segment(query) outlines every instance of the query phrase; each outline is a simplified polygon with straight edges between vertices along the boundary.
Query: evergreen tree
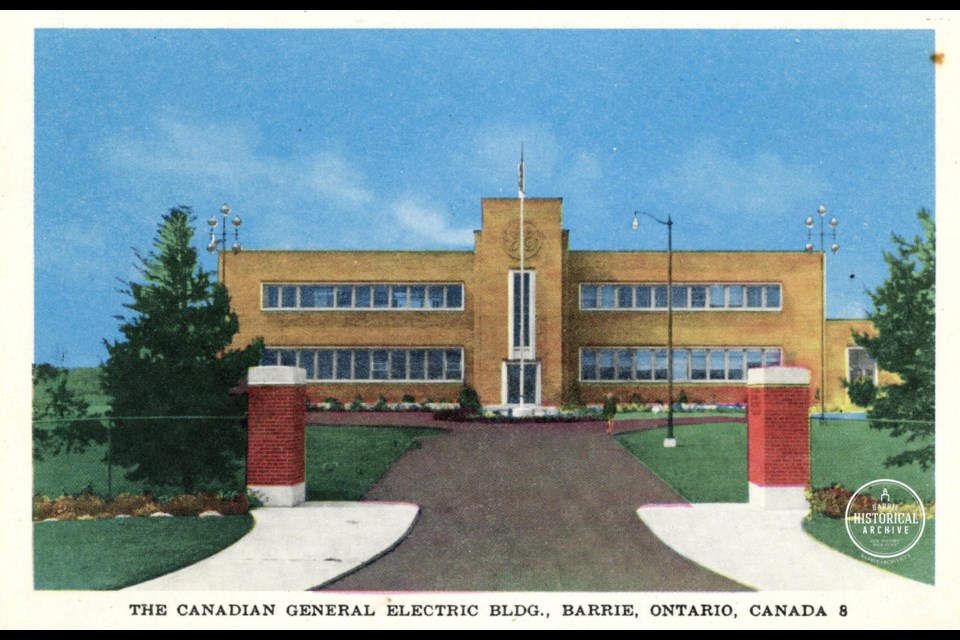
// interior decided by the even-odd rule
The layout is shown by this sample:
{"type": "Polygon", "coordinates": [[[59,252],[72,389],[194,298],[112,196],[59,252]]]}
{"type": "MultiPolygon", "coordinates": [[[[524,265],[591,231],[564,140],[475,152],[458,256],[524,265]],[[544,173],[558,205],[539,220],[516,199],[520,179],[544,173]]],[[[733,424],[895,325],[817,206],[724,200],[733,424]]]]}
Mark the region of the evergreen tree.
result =
{"type": "Polygon", "coordinates": [[[241,380],[249,367],[259,364],[262,352],[262,340],[239,350],[227,350],[240,326],[224,285],[212,281],[211,274],[199,267],[197,251],[193,246],[193,218],[188,208],[175,208],[163,217],[154,242],[154,250],[146,256],[136,253],[143,282],[127,282],[131,301],[123,305],[133,313],[129,317],[120,316],[123,339],[106,345],[109,357],[103,371],[104,391],[112,398],[110,415],[113,419],[111,461],[127,468],[130,480],[142,480],[157,486],[180,486],[187,494],[215,483],[233,481],[245,454],[244,398],[227,392],[241,380]],[[187,416],[213,416],[211,420],[183,419],[187,416]],[[122,418],[166,418],[129,420],[122,418]],[[237,420],[223,420],[234,415],[237,420]]]}
{"type": "Polygon", "coordinates": [[[876,361],[880,369],[898,374],[902,383],[881,386],[871,391],[872,380],[848,382],[848,389],[861,401],[873,399],[867,414],[873,428],[890,430],[893,437],[906,436],[906,442],[918,445],[888,459],[885,464],[900,466],[916,463],[925,469],[934,463],[935,371],[935,228],[929,212],[922,210],[917,214],[924,231],[924,237],[916,236],[910,241],[894,234],[895,252],[884,254],[890,274],[887,280],[871,294],[874,309],[869,317],[877,331],[878,335],[856,334],[855,339],[876,361]]]}

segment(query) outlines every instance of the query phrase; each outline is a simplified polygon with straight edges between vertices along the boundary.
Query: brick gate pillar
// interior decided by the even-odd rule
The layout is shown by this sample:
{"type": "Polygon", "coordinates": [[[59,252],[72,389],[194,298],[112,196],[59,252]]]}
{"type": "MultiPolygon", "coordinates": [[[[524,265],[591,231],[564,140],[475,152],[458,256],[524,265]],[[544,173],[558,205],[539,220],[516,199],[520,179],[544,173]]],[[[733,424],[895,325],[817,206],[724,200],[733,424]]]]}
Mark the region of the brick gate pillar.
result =
{"type": "Polygon", "coordinates": [[[767,367],[748,370],[747,382],[748,414],[748,472],[750,504],[765,509],[809,509],[803,489],[808,485],[810,475],[809,413],[810,397],[809,392],[810,374],[807,369],[795,367],[767,367]]]}
{"type": "Polygon", "coordinates": [[[247,487],[262,497],[266,506],[281,507],[297,506],[305,501],[305,464],[306,378],[304,369],[282,366],[264,366],[249,368],[247,471],[247,487]]]}

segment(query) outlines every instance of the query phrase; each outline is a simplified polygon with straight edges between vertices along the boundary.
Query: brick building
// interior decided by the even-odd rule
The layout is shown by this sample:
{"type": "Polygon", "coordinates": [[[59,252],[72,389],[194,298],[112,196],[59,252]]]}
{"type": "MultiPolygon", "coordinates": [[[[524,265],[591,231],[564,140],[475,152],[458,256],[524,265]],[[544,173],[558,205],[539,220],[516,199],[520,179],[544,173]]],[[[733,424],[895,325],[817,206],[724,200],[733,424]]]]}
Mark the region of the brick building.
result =
{"type": "MultiPolygon", "coordinates": [[[[521,288],[519,199],[483,199],[481,226],[472,251],[269,251],[221,252],[219,268],[241,322],[237,345],[262,335],[267,346],[263,364],[299,365],[307,374],[307,393],[314,402],[331,396],[348,403],[358,395],[371,404],[381,395],[394,403],[407,394],[418,400],[455,400],[463,384],[475,387],[485,405],[519,404],[522,358],[525,403],[560,406],[576,394],[582,403],[600,403],[609,392],[626,401],[637,396],[646,402],[667,400],[667,252],[569,250],[568,231],[562,228],[562,200],[525,198],[525,278],[521,288]]],[[[822,349],[825,362],[826,408],[852,410],[841,380],[876,373],[874,364],[852,345],[851,329],[868,330],[866,321],[824,321],[822,254],[801,252],[677,251],[673,253],[674,369],[675,396],[682,391],[691,402],[745,402],[747,368],[777,364],[811,369],[811,405],[819,404],[822,349]]]]}

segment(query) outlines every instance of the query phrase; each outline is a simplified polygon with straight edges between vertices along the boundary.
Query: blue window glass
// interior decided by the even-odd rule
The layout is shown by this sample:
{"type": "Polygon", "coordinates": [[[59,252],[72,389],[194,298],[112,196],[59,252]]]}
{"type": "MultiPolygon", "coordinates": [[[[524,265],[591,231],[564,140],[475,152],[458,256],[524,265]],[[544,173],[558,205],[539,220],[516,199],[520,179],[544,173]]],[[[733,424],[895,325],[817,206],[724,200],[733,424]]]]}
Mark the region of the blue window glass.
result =
{"type": "Polygon", "coordinates": [[[696,349],[691,351],[691,372],[690,374],[691,380],[703,380],[707,379],[707,352],[704,350],[698,350],[696,349]]]}
{"type": "Polygon", "coordinates": [[[666,286],[657,286],[654,288],[655,308],[667,308],[668,301],[667,288],[666,286]]]}
{"type": "Polygon", "coordinates": [[[388,308],[390,305],[390,301],[389,286],[385,285],[378,285],[373,288],[373,306],[376,308],[388,308]]]}
{"type": "Polygon", "coordinates": [[[372,353],[372,367],[373,379],[378,380],[384,380],[388,378],[388,364],[389,352],[386,350],[374,350],[372,353]]]}
{"type": "Polygon", "coordinates": [[[766,308],[779,308],[781,305],[781,290],[779,285],[766,286],[766,308]]]}
{"type": "Polygon", "coordinates": [[[676,381],[686,381],[688,378],[688,352],[685,350],[674,350],[673,355],[673,379],[676,381]]]}
{"type": "Polygon", "coordinates": [[[370,286],[357,286],[355,289],[355,306],[358,308],[370,308],[372,303],[372,290],[370,286]]]}
{"type": "Polygon", "coordinates": [[[743,365],[743,352],[740,350],[732,350],[728,352],[728,380],[742,380],[744,376],[743,365]]]}
{"type": "Polygon", "coordinates": [[[317,379],[322,380],[329,380],[333,379],[333,351],[325,349],[317,352],[317,379]]]}
{"type": "Polygon", "coordinates": [[[409,366],[410,372],[409,376],[411,380],[421,380],[425,379],[425,351],[421,350],[411,350],[409,357],[409,366]]]}
{"type": "Polygon", "coordinates": [[[672,304],[673,308],[677,309],[688,308],[688,287],[684,286],[673,286],[672,291],[672,304]]]}
{"type": "Polygon", "coordinates": [[[766,349],[764,353],[764,366],[779,366],[781,363],[781,349],[766,349]]]}
{"type": "Polygon", "coordinates": [[[338,286],[336,289],[336,306],[339,308],[351,308],[353,305],[353,286],[338,286]]]}
{"type": "Polygon", "coordinates": [[[647,349],[639,349],[635,351],[636,371],[636,378],[639,380],[652,380],[652,351],[647,349]]]}
{"type": "Polygon", "coordinates": [[[405,380],[407,377],[407,350],[392,350],[390,354],[390,378],[394,380],[405,380]]]}
{"type": "Polygon", "coordinates": [[[395,285],[391,287],[392,293],[392,302],[391,306],[395,308],[406,308],[408,304],[407,287],[403,285],[395,285]]]}
{"type": "Polygon", "coordinates": [[[264,288],[265,292],[264,297],[264,308],[277,308],[279,305],[280,287],[276,285],[266,285],[264,288]]]}
{"type": "Polygon", "coordinates": [[[709,287],[710,304],[710,308],[725,308],[726,306],[725,295],[726,287],[719,285],[709,287]]]}
{"type": "Polygon", "coordinates": [[[336,379],[341,380],[352,380],[352,351],[339,349],[335,351],[336,369],[336,379]]]}
{"type": "Polygon", "coordinates": [[[296,357],[296,351],[289,349],[281,349],[280,352],[280,366],[297,366],[296,357]]]}
{"type": "Polygon", "coordinates": [[[693,308],[705,308],[707,299],[707,291],[705,286],[690,286],[690,306],[693,308]]]}
{"type": "Polygon", "coordinates": [[[448,285],[446,288],[447,297],[446,302],[446,307],[457,309],[462,308],[463,304],[463,289],[462,285],[448,285]]]}
{"type": "Polygon", "coordinates": [[[278,349],[266,348],[263,352],[261,363],[262,366],[277,366],[279,361],[279,354],[278,349]]]}
{"type": "Polygon", "coordinates": [[[615,287],[606,285],[600,287],[600,307],[604,309],[613,309],[615,306],[615,287]]]}
{"type": "Polygon", "coordinates": [[[656,350],[654,354],[655,364],[655,380],[668,380],[668,364],[667,349],[662,349],[660,350],[656,350]]]}
{"type": "Polygon", "coordinates": [[[615,380],[615,367],[614,363],[615,359],[615,352],[612,350],[601,350],[599,353],[599,380],[615,380]]]}
{"type": "Polygon", "coordinates": [[[409,306],[412,308],[425,308],[426,288],[423,286],[411,286],[409,289],[409,306]]]}
{"type": "Polygon", "coordinates": [[[725,380],[726,362],[726,353],[722,350],[710,350],[710,380],[725,380]]]}
{"type": "Polygon", "coordinates": [[[353,378],[356,380],[369,380],[371,376],[370,363],[370,350],[359,349],[353,351],[354,367],[354,374],[353,378]]]}
{"type": "Polygon", "coordinates": [[[747,308],[763,308],[763,287],[759,286],[746,286],[747,294],[747,308]]]}
{"type": "Polygon", "coordinates": [[[625,309],[633,307],[633,287],[627,286],[616,286],[617,307],[625,309]]]}
{"type": "Polygon", "coordinates": [[[293,286],[282,286],[281,302],[283,308],[295,308],[297,305],[297,287],[293,286]]]}
{"type": "Polygon", "coordinates": [[[315,350],[299,350],[299,367],[305,370],[307,379],[310,380],[315,379],[315,350]]]}
{"type": "Polygon", "coordinates": [[[596,380],[596,351],[588,349],[581,350],[581,380],[596,380]]]}
{"type": "Polygon", "coordinates": [[[652,288],[649,286],[637,286],[635,292],[635,306],[638,308],[650,308],[652,305],[652,288]]]}
{"type": "Polygon", "coordinates": [[[458,350],[448,350],[445,352],[446,362],[446,380],[460,380],[462,377],[462,363],[461,352],[458,350]]]}
{"type": "Polygon", "coordinates": [[[581,308],[586,309],[595,309],[598,305],[598,287],[593,285],[583,285],[581,288],[581,308]]]}
{"type": "Polygon", "coordinates": [[[744,286],[740,285],[732,285],[728,287],[729,291],[729,308],[742,308],[744,305],[744,286]]]}
{"type": "Polygon", "coordinates": [[[618,380],[632,380],[634,375],[633,351],[631,350],[618,350],[616,353],[616,376],[618,380]]]}
{"type": "Polygon", "coordinates": [[[444,295],[445,287],[441,286],[430,286],[428,290],[428,303],[430,308],[444,308],[444,295]]]}
{"type": "Polygon", "coordinates": [[[515,348],[521,346],[521,334],[524,348],[530,346],[530,276],[530,272],[524,272],[522,287],[520,273],[513,274],[513,344],[515,348]],[[521,305],[521,289],[524,298],[521,305]],[[523,323],[521,328],[521,316],[523,323]]]}
{"type": "Polygon", "coordinates": [[[750,349],[746,351],[747,364],[747,368],[754,368],[763,366],[762,350],[758,349],[750,349]]]}
{"type": "Polygon", "coordinates": [[[429,350],[427,353],[427,380],[439,380],[443,379],[444,357],[443,351],[439,350],[429,350]]]}

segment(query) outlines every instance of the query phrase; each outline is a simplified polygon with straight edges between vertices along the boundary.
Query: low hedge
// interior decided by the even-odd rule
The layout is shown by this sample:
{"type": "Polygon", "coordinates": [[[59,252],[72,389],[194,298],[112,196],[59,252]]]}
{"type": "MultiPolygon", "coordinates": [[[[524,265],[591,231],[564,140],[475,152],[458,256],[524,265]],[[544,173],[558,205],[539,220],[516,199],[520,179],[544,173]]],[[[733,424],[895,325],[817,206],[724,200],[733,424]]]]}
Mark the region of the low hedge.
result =
{"type": "Polygon", "coordinates": [[[200,493],[195,495],[178,495],[160,500],[150,494],[136,495],[121,494],[111,501],[107,501],[95,495],[85,494],[74,496],[63,496],[53,499],[43,496],[36,496],[33,501],[33,521],[41,521],[50,519],[63,520],[114,518],[120,516],[132,516],[139,517],[162,513],[174,516],[197,516],[206,512],[215,512],[221,515],[245,515],[253,505],[243,493],[234,496],[212,493],[200,493]]]}

